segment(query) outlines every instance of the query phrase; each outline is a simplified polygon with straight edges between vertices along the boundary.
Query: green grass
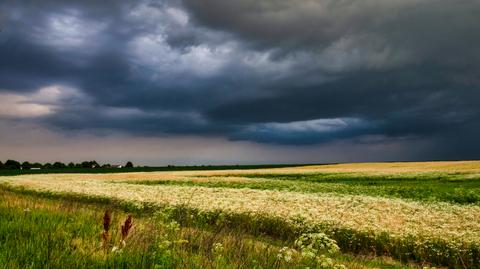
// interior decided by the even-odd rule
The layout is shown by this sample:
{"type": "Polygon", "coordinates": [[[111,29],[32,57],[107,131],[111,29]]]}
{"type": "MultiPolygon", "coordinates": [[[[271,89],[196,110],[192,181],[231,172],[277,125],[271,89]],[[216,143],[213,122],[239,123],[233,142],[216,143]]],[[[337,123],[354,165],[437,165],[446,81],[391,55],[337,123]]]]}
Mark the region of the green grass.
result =
{"type": "Polygon", "coordinates": [[[155,181],[151,180],[139,181],[131,181],[127,183],[153,185],[174,185],[197,186],[216,188],[246,188],[266,190],[280,190],[310,193],[328,193],[362,195],[381,197],[390,197],[414,200],[435,202],[437,201],[462,204],[480,204],[480,178],[469,178],[467,174],[432,173],[415,175],[387,175],[383,176],[365,175],[350,173],[317,173],[315,174],[266,174],[232,175],[231,176],[265,180],[248,182],[228,182],[224,181],[194,182],[190,180],[155,181]]]}
{"type": "Polygon", "coordinates": [[[96,268],[103,267],[131,267],[137,265],[147,265],[152,262],[147,253],[128,249],[120,255],[104,256],[100,244],[99,237],[101,229],[98,222],[101,218],[101,212],[82,207],[78,208],[73,203],[61,203],[57,209],[39,207],[34,200],[28,199],[22,205],[16,204],[9,204],[13,200],[6,198],[7,194],[1,193],[2,201],[0,207],[0,267],[5,268],[71,268],[92,267],[96,268]]]}
{"type": "MultiPolygon", "coordinates": [[[[315,263],[296,255],[290,263],[277,259],[280,247],[292,245],[292,241],[258,235],[252,236],[240,229],[231,229],[223,223],[197,217],[193,220],[189,217],[191,212],[178,210],[148,211],[137,210],[132,212],[134,217],[134,228],[121,252],[112,252],[112,246],[120,246],[118,228],[127,215],[126,207],[108,200],[85,199],[81,201],[80,197],[63,197],[45,194],[39,196],[32,192],[13,191],[0,188],[0,268],[304,268],[309,265],[315,267],[315,263]],[[106,209],[113,210],[112,233],[107,250],[101,246],[102,218],[106,209]],[[213,247],[215,243],[222,245],[218,250],[213,247]],[[180,222],[173,221],[176,217],[180,222]]],[[[327,255],[337,263],[343,263],[349,268],[414,268],[388,259],[338,254],[327,255]]]]}
{"type": "MultiPolygon", "coordinates": [[[[173,207],[159,207],[146,203],[140,204],[127,202],[110,198],[68,193],[41,192],[27,189],[0,186],[7,190],[26,195],[64,201],[72,201],[78,203],[86,203],[129,211],[144,216],[150,216],[157,211],[169,217],[165,219],[175,221],[184,227],[198,228],[216,234],[225,231],[230,231],[236,236],[249,236],[282,242],[286,245],[292,245],[294,240],[303,233],[324,232],[331,238],[336,240],[342,251],[356,255],[379,256],[393,257],[404,262],[415,262],[422,265],[434,264],[447,266],[451,268],[480,268],[480,245],[472,244],[457,246],[443,239],[420,238],[409,236],[400,238],[391,236],[387,233],[377,234],[333,226],[326,223],[315,225],[305,224],[302,219],[288,220],[280,218],[238,213],[228,213],[220,211],[201,211],[180,205],[173,207]]],[[[368,267],[347,267],[350,268],[370,268],[371,264],[383,263],[382,259],[369,260],[354,258],[354,265],[363,264],[368,267]]],[[[407,268],[397,263],[388,263],[381,266],[372,266],[376,268],[407,268]]],[[[350,261],[351,255],[344,255],[334,257],[341,261],[350,261]]],[[[196,256],[188,252],[184,257],[196,256]]],[[[265,268],[272,268],[272,264],[267,263],[265,268]]],[[[239,247],[232,247],[229,251],[234,251],[239,247]]],[[[288,264],[289,268],[295,268],[299,267],[288,264]]],[[[190,259],[183,258],[182,261],[190,259]]]]}

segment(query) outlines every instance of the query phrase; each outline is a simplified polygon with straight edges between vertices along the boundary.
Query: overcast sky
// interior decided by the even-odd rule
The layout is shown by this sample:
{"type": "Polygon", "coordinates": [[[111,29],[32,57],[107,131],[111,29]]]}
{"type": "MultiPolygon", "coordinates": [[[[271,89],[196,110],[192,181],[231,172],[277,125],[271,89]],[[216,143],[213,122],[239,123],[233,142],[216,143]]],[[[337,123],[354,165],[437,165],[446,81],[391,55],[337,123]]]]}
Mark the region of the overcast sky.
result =
{"type": "Polygon", "coordinates": [[[114,163],[129,160],[145,165],[235,163],[299,163],[480,158],[480,0],[259,0],[85,1],[0,1],[0,160],[11,158],[32,161],[76,161],[88,159],[114,163]]]}

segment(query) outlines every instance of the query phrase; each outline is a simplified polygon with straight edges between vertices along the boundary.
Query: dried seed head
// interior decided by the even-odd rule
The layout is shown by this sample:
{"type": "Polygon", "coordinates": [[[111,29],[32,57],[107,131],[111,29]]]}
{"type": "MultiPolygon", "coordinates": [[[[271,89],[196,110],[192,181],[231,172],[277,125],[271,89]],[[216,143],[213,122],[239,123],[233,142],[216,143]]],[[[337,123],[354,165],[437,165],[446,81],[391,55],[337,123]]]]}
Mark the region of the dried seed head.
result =
{"type": "Polygon", "coordinates": [[[121,227],[122,239],[125,240],[129,233],[129,231],[131,228],[133,224],[132,217],[130,214],[127,219],[126,219],[124,223],[121,227]]]}
{"type": "Polygon", "coordinates": [[[106,210],[103,218],[103,223],[104,231],[107,232],[109,231],[111,223],[111,214],[110,210],[106,210]]]}

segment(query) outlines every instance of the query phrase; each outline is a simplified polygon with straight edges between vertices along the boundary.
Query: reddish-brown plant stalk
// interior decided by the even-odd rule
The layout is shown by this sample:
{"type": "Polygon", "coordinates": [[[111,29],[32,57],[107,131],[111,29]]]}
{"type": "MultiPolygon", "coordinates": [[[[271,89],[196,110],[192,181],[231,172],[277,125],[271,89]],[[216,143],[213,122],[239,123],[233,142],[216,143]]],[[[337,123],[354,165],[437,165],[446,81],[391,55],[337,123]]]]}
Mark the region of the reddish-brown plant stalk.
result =
{"type": "Polygon", "coordinates": [[[104,230],[102,233],[102,244],[105,250],[106,250],[107,252],[108,248],[109,232],[111,224],[111,214],[110,210],[106,210],[103,219],[103,224],[104,230]]]}
{"type": "Polygon", "coordinates": [[[122,241],[121,242],[123,246],[126,244],[125,241],[128,236],[130,230],[133,225],[133,222],[132,217],[133,216],[129,215],[122,226],[121,225],[121,229],[122,241]]]}

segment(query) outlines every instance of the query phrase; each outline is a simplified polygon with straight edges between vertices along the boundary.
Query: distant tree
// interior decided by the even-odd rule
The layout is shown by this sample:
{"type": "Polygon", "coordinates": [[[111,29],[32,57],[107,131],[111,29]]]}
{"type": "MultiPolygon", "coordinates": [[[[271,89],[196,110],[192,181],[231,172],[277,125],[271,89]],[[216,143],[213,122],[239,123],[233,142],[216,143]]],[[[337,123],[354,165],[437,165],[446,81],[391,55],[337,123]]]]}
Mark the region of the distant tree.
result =
{"type": "Polygon", "coordinates": [[[94,168],[100,168],[101,166],[94,160],[89,163],[91,163],[91,167],[94,168]]]}
{"type": "Polygon", "coordinates": [[[55,162],[52,166],[52,168],[57,169],[62,169],[66,168],[66,165],[64,163],[60,162],[55,162]]]}
{"type": "Polygon", "coordinates": [[[0,169],[3,169],[4,168],[4,164],[0,161],[0,169]]]}
{"type": "Polygon", "coordinates": [[[78,163],[76,165],[75,163],[75,168],[82,168],[82,164],[78,163]]]}
{"type": "Polygon", "coordinates": [[[46,163],[43,165],[44,169],[52,169],[52,164],[50,163],[46,163]]]}
{"type": "Polygon", "coordinates": [[[30,166],[33,168],[43,168],[43,165],[41,163],[35,162],[37,163],[34,163],[30,166]]]}
{"type": "Polygon", "coordinates": [[[103,168],[111,168],[111,165],[107,163],[108,164],[104,164],[100,167],[103,168]]]}
{"type": "Polygon", "coordinates": [[[81,163],[81,167],[84,168],[92,168],[92,163],[88,161],[85,161],[81,163]]]}
{"type": "Polygon", "coordinates": [[[30,169],[32,166],[32,164],[27,161],[23,162],[21,165],[22,169],[30,169]]]}
{"type": "Polygon", "coordinates": [[[81,163],[81,167],[84,168],[97,168],[101,166],[94,160],[92,161],[85,161],[81,163]]]}
{"type": "Polygon", "coordinates": [[[8,169],[21,169],[21,165],[18,161],[12,160],[7,160],[4,165],[5,168],[8,169]]]}
{"type": "Polygon", "coordinates": [[[68,163],[67,167],[68,165],[68,168],[75,168],[75,164],[73,162],[69,162],[71,163],[68,163]]]}
{"type": "Polygon", "coordinates": [[[133,168],[133,163],[130,161],[128,161],[125,166],[127,168],[133,168]]]}

